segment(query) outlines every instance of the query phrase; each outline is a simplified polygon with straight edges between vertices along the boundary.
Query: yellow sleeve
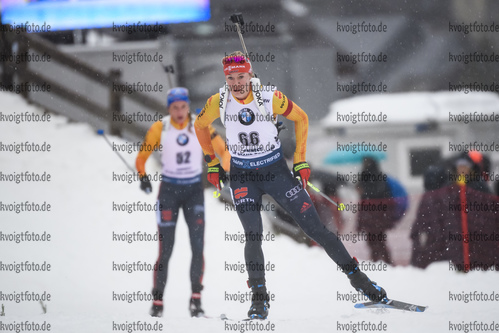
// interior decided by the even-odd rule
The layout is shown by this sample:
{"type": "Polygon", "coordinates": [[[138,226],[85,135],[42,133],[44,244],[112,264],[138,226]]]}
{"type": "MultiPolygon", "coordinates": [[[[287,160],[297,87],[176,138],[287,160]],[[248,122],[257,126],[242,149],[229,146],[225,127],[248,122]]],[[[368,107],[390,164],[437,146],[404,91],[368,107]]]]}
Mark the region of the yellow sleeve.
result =
{"type": "Polygon", "coordinates": [[[225,141],[223,139],[215,129],[215,128],[210,125],[209,127],[210,131],[210,135],[213,147],[217,156],[222,159],[221,165],[225,171],[229,171],[230,169],[230,162],[231,156],[227,149],[225,141]]]}
{"type": "Polygon", "coordinates": [[[196,118],[194,125],[197,137],[203,151],[203,155],[209,155],[212,157],[212,161],[208,163],[208,166],[212,166],[220,163],[219,159],[215,156],[215,152],[212,144],[209,126],[213,121],[220,117],[219,102],[219,92],[209,98],[204,107],[196,118]]]}
{"type": "Polygon", "coordinates": [[[275,91],[273,98],[273,112],[281,115],[294,122],[295,127],[296,147],[294,155],[293,163],[305,162],[306,158],[306,145],[308,133],[308,116],[301,108],[290,100],[280,91],[275,91]]]}
{"type": "Polygon", "coordinates": [[[145,164],[147,160],[152,153],[152,149],[142,149],[146,145],[155,149],[159,146],[163,125],[162,121],[157,121],[151,126],[146,134],[144,141],[141,146],[141,148],[137,156],[136,161],[136,168],[139,174],[143,177],[146,173],[145,168],[145,164]]]}

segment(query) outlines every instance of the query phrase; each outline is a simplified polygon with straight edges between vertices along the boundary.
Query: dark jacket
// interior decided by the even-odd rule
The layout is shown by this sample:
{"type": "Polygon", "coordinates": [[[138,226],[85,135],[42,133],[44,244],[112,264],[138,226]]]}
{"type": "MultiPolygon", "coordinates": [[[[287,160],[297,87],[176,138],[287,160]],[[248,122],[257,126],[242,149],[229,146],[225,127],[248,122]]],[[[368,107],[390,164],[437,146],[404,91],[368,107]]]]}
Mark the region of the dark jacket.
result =
{"type": "Polygon", "coordinates": [[[465,270],[464,250],[468,245],[469,261],[471,268],[487,269],[492,265],[499,265],[499,198],[495,196],[476,190],[468,186],[465,187],[465,203],[467,207],[462,205],[460,192],[461,188],[457,183],[437,190],[427,192],[423,195],[411,233],[411,238],[413,242],[413,248],[411,264],[417,267],[425,268],[431,263],[437,261],[450,261],[449,270],[465,270]],[[467,227],[469,234],[463,234],[463,226],[467,227]]]}
{"type": "Polygon", "coordinates": [[[365,160],[363,169],[361,173],[361,177],[357,186],[360,194],[361,202],[358,204],[367,207],[367,205],[376,206],[376,209],[370,210],[359,210],[358,215],[357,226],[358,230],[374,233],[378,233],[394,227],[395,220],[392,216],[395,204],[388,182],[383,180],[383,175],[376,162],[372,160],[365,160]],[[378,207],[383,208],[378,210],[378,207]]]}

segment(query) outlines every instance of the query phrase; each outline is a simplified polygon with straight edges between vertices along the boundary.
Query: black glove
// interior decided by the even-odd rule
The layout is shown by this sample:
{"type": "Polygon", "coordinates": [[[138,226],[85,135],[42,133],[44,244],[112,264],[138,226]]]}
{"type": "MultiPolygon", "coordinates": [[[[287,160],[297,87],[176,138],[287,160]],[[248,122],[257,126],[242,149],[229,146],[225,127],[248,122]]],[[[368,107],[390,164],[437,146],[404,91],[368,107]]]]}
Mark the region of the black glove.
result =
{"type": "Polygon", "coordinates": [[[146,175],[140,177],[140,189],[144,191],[144,192],[148,194],[152,192],[152,186],[148,176],[146,175]]]}

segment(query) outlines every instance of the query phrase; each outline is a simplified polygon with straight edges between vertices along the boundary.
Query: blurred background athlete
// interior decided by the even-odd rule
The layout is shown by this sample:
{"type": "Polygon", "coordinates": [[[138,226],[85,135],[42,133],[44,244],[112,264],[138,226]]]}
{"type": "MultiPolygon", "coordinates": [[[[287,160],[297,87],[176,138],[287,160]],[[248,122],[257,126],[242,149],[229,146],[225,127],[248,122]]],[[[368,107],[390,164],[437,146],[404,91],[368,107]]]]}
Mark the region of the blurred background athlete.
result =
{"type": "MultiPolygon", "coordinates": [[[[201,305],[201,295],[204,266],[203,248],[204,244],[204,203],[203,186],[201,181],[202,169],[202,151],[193,128],[188,91],[186,88],[178,87],[169,90],[167,94],[167,108],[170,115],[154,123],[147,132],[143,145],[150,145],[159,151],[162,165],[162,179],[158,196],[158,204],[157,221],[160,237],[158,263],[163,265],[163,269],[154,272],[153,303],[150,312],[151,316],[161,317],[163,312],[163,295],[167,280],[169,259],[172,253],[179,210],[182,206],[185,219],[188,226],[192,255],[190,274],[192,293],[189,306],[191,316],[199,317],[205,315],[201,305]]],[[[139,173],[141,182],[140,188],[149,194],[152,190],[151,182],[145,170],[145,164],[152,151],[142,148],[136,159],[136,167],[139,173]]],[[[211,126],[209,130],[210,141],[214,146],[218,154],[227,161],[230,157],[225,150],[224,141],[211,126]]]]}

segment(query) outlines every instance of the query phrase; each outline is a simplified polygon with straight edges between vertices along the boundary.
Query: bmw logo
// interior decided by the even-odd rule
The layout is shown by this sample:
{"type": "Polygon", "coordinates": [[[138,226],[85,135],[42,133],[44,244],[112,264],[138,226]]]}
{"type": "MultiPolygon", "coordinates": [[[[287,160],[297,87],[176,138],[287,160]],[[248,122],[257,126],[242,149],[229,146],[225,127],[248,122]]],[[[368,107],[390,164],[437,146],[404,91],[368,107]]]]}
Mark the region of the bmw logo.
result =
{"type": "Polygon", "coordinates": [[[183,133],[181,134],[177,137],[177,143],[182,146],[186,145],[188,143],[189,139],[187,135],[183,133]]]}
{"type": "Polygon", "coordinates": [[[255,120],[255,115],[252,110],[248,108],[243,108],[245,109],[240,110],[238,116],[240,123],[244,125],[251,125],[255,120]]]}

